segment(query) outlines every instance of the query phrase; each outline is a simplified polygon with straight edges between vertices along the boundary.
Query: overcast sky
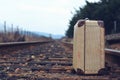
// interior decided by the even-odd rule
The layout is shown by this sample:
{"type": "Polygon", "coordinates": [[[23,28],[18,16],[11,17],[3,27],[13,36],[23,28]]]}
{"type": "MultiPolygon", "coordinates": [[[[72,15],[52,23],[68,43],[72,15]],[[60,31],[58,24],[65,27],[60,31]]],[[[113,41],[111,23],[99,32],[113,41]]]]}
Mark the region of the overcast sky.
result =
{"type": "MultiPolygon", "coordinates": [[[[7,21],[8,26],[9,25],[14,24],[14,27],[18,25],[19,25],[20,28],[27,30],[33,31],[44,32],[52,34],[60,34],[64,35],[66,30],[68,29],[69,20],[70,20],[72,16],[71,12],[75,13],[74,8],[79,9],[77,8],[81,7],[85,5],[85,0],[0,0],[0,23],[3,23],[3,21],[7,21]]],[[[91,2],[99,1],[100,0],[87,0],[91,2]]]]}

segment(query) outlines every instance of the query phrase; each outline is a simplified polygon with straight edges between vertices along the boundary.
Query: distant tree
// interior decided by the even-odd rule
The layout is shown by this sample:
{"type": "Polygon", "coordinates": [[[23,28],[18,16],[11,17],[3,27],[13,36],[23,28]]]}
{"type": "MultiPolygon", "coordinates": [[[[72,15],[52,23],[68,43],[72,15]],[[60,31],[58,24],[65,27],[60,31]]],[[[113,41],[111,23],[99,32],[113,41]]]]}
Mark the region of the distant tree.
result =
{"type": "Polygon", "coordinates": [[[74,26],[79,19],[83,19],[88,18],[91,20],[103,20],[105,24],[105,31],[106,29],[105,34],[117,33],[120,32],[120,26],[119,28],[120,24],[120,5],[119,7],[120,3],[120,0],[100,0],[100,1],[95,3],[91,3],[87,1],[86,0],[86,4],[83,8],[79,8],[79,10],[76,10],[76,12],[73,16],[69,22],[69,27],[67,31],[66,32],[66,36],[70,37],[71,39],[73,36],[74,30],[74,26]],[[115,28],[117,28],[115,32],[114,30],[114,22],[116,22],[117,27],[115,28]]]}

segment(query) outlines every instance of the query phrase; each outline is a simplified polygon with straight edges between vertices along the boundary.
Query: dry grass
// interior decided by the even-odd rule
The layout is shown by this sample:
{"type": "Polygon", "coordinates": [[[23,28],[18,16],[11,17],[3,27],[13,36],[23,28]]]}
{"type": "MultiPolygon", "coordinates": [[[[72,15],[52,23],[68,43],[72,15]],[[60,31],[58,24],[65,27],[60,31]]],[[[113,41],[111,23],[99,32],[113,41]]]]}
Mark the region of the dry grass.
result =
{"type": "Polygon", "coordinates": [[[0,43],[9,42],[15,42],[28,41],[42,41],[40,40],[44,41],[42,40],[48,40],[49,38],[38,36],[34,35],[30,35],[24,34],[24,35],[19,33],[18,31],[14,31],[16,32],[11,32],[3,33],[5,32],[0,32],[0,43]]]}

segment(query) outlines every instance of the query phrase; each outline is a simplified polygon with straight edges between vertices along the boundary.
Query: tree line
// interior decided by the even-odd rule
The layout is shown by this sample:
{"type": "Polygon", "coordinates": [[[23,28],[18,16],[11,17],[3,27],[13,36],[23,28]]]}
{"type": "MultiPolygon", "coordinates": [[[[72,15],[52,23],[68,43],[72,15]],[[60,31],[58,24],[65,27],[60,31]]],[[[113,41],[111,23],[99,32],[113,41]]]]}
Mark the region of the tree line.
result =
{"type": "Polygon", "coordinates": [[[86,0],[86,4],[85,6],[81,8],[81,7],[77,10],[76,10],[74,15],[73,13],[73,16],[69,22],[68,30],[66,32],[66,36],[70,38],[73,38],[74,28],[74,26],[79,19],[83,19],[87,18],[91,20],[103,20],[104,22],[105,29],[105,33],[106,35],[108,34],[119,33],[120,31],[120,0],[100,0],[99,2],[95,2],[93,3],[89,2],[86,0]]]}

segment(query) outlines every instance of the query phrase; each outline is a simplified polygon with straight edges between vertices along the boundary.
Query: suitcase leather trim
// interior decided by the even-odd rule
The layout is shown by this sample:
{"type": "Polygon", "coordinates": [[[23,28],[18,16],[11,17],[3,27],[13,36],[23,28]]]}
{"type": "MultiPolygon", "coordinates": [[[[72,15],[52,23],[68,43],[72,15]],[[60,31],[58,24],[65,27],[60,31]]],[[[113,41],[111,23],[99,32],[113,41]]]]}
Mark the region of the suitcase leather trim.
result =
{"type": "Polygon", "coordinates": [[[85,24],[85,20],[79,20],[78,23],[78,27],[81,27],[85,24]]]}

